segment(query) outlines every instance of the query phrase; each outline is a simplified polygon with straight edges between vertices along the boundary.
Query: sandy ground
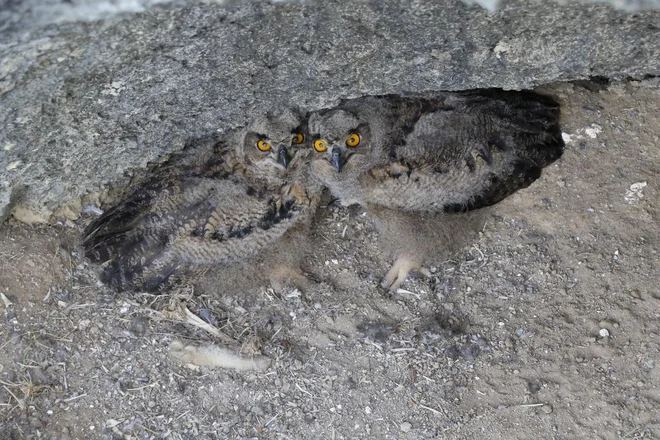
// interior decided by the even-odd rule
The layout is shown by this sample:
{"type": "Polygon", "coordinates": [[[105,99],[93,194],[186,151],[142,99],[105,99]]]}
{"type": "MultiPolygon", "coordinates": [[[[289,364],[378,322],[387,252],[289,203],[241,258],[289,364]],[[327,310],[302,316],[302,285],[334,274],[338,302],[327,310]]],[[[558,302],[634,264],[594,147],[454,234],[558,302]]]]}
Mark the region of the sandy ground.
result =
{"type": "Polygon", "coordinates": [[[433,438],[488,439],[660,438],[660,227],[658,223],[660,155],[660,87],[652,81],[612,85],[558,84],[545,88],[562,102],[566,150],[564,157],[546,170],[539,181],[496,206],[478,241],[451,260],[435,262],[432,279],[410,277],[399,294],[387,295],[377,284],[391,263],[378,248],[374,229],[362,212],[333,206],[322,210],[315,222],[313,251],[305,266],[317,283],[304,291],[257,286],[234,292],[214,291],[212,276],[193,293],[188,288],[166,296],[114,294],[96,283],[95,270],[82,259],[76,242],[81,226],[28,227],[11,221],[0,228],[0,290],[8,301],[0,301],[4,317],[0,329],[0,438],[202,439],[223,438],[306,439],[429,439],[433,438]],[[192,365],[173,358],[168,350],[172,340],[221,343],[219,338],[156,313],[184,306],[211,319],[221,330],[239,342],[246,357],[260,352],[272,361],[266,370],[241,372],[192,365]]]}

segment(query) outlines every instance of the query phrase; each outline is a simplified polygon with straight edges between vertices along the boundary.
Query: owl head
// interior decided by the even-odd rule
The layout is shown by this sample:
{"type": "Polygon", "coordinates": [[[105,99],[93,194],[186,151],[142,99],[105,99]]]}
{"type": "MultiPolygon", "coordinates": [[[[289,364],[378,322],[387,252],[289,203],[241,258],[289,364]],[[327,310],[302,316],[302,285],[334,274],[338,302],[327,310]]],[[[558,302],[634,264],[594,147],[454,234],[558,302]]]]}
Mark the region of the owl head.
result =
{"type": "Polygon", "coordinates": [[[258,171],[262,174],[273,175],[282,177],[288,174],[302,161],[301,156],[309,154],[305,145],[306,137],[303,115],[296,109],[286,108],[286,109],[270,112],[253,120],[242,133],[243,137],[238,143],[238,153],[245,165],[258,171]]]}
{"type": "Polygon", "coordinates": [[[356,114],[343,108],[310,113],[308,124],[309,138],[308,143],[316,153],[312,160],[318,164],[318,160],[327,161],[337,173],[344,172],[348,167],[353,172],[361,172],[362,165],[368,163],[369,157],[373,152],[371,146],[371,129],[369,124],[360,120],[356,114]]]}

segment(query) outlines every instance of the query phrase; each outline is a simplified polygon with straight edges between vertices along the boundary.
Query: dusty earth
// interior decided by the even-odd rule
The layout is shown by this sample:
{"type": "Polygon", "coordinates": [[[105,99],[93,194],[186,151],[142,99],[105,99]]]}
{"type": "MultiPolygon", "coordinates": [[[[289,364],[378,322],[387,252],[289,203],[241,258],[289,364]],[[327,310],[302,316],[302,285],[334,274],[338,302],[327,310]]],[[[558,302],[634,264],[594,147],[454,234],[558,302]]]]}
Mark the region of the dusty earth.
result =
{"type": "Polygon", "coordinates": [[[378,250],[375,231],[359,210],[330,206],[315,221],[314,250],[305,265],[317,284],[301,292],[295,288],[274,289],[266,285],[230,293],[213,291],[212,282],[194,292],[187,288],[165,296],[114,294],[96,282],[95,268],[87,265],[77,247],[77,237],[88,218],[76,224],[32,228],[11,221],[0,228],[0,291],[7,297],[0,305],[5,315],[0,330],[0,438],[202,439],[221,438],[324,439],[421,439],[432,438],[489,439],[660,438],[660,227],[658,220],[660,201],[660,89],[657,80],[617,84],[556,84],[543,89],[560,98],[567,149],[563,158],[547,169],[539,181],[496,206],[478,241],[451,260],[435,262],[433,278],[409,278],[400,292],[389,296],[377,284],[391,262],[378,250]],[[178,304],[205,315],[241,344],[245,354],[259,351],[273,361],[267,370],[242,372],[193,366],[172,358],[168,352],[172,340],[221,342],[202,330],[155,314],[178,304]]]}

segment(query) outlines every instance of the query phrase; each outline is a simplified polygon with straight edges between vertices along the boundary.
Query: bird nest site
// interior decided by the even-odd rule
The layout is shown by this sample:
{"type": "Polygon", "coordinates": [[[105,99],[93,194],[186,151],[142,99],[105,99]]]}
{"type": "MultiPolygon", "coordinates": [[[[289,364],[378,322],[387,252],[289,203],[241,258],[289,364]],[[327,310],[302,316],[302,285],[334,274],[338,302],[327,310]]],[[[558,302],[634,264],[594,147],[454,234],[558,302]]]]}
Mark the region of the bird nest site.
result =
{"type": "Polygon", "coordinates": [[[660,242],[658,177],[660,158],[660,90],[656,79],[615,83],[556,83],[526,93],[489,90],[409,96],[362,97],[314,113],[292,108],[269,114],[211,144],[197,141],[78,219],[49,226],[30,226],[11,219],[0,226],[0,304],[5,316],[0,331],[0,438],[204,439],[227,438],[327,439],[512,438],[656,438],[660,432],[660,292],[657,286],[660,242]]]}

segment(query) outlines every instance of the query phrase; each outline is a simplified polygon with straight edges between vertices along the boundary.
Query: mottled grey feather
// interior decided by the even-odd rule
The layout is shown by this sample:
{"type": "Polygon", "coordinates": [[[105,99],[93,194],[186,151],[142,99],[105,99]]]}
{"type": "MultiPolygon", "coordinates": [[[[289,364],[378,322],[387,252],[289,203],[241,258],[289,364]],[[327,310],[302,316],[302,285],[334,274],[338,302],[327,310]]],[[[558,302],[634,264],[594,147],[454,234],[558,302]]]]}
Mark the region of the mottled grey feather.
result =
{"type": "Polygon", "coordinates": [[[508,92],[496,89],[456,93],[436,93],[422,97],[382,96],[360,98],[344,102],[336,108],[309,114],[309,128],[312,141],[316,138],[327,140],[328,150],[312,161],[312,172],[344,203],[367,203],[418,211],[459,211],[492,205],[516,191],[529,185],[540,176],[541,169],[561,156],[564,147],[559,126],[559,105],[551,98],[531,92],[508,92]],[[345,165],[338,173],[328,155],[335,148],[340,149],[345,165]],[[351,148],[346,145],[346,138],[355,132],[362,138],[359,146],[351,148]]]}
{"type": "Polygon", "coordinates": [[[247,129],[232,134],[223,141],[209,146],[199,145],[181,152],[154,170],[151,176],[134,188],[123,201],[110,209],[85,229],[83,243],[87,257],[102,265],[101,281],[119,290],[157,291],[196,276],[211,266],[221,267],[246,261],[273,244],[293,227],[306,224],[314,211],[321,187],[307,185],[309,148],[302,144],[292,146],[292,134],[301,130],[301,119],[292,110],[256,119],[247,129]],[[259,140],[273,145],[270,151],[261,151],[255,147],[259,140]],[[283,154],[272,151],[285,145],[286,165],[280,164],[283,154]]]}

